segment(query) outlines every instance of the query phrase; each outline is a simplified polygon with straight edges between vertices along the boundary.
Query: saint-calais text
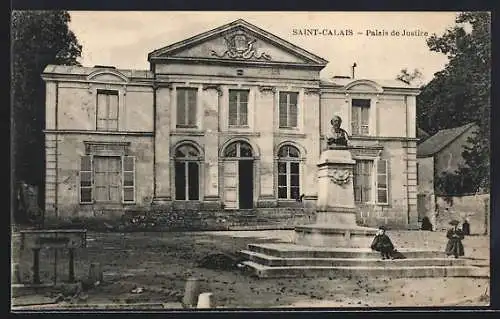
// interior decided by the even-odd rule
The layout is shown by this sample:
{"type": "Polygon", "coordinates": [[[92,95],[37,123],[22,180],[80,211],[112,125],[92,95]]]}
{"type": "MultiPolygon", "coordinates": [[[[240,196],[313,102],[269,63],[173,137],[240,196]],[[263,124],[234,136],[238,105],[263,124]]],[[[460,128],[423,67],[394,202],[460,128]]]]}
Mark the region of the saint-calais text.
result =
{"type": "Polygon", "coordinates": [[[309,28],[306,28],[302,29],[292,29],[292,35],[305,36],[350,36],[354,35],[354,31],[351,29],[329,29],[309,28]]]}

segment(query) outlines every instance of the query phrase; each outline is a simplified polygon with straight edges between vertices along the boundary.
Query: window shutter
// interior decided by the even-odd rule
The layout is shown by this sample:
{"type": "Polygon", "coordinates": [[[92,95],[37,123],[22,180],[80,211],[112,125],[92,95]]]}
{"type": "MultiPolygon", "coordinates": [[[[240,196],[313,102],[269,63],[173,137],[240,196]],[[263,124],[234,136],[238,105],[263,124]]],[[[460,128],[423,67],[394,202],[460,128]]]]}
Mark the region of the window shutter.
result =
{"type": "Polygon", "coordinates": [[[286,127],[288,126],[287,101],[287,94],[283,92],[280,92],[279,97],[279,127],[286,127]]]}
{"type": "Polygon", "coordinates": [[[359,126],[359,112],[360,108],[355,106],[353,106],[352,109],[351,123],[352,131],[352,135],[357,135],[360,133],[359,126]]]}
{"type": "Polygon", "coordinates": [[[93,203],[93,196],[92,192],[93,188],[92,167],[92,156],[85,155],[81,156],[80,171],[80,203],[93,203]]]}
{"type": "Polygon", "coordinates": [[[238,101],[238,99],[237,92],[232,90],[229,93],[229,125],[232,126],[237,125],[238,101]]]}
{"type": "Polygon", "coordinates": [[[195,126],[196,125],[197,105],[197,89],[191,89],[187,91],[189,92],[187,100],[188,104],[187,106],[188,114],[188,122],[187,124],[191,126],[195,126]]]}
{"type": "Polygon", "coordinates": [[[127,203],[131,203],[135,202],[135,156],[124,156],[122,163],[122,196],[123,202],[127,203]]]}
{"type": "Polygon", "coordinates": [[[183,125],[187,124],[186,121],[186,91],[183,89],[177,89],[177,125],[183,125]]]}
{"type": "Polygon", "coordinates": [[[388,197],[388,161],[384,159],[379,159],[377,162],[377,202],[379,203],[386,204],[389,202],[388,197]]]}

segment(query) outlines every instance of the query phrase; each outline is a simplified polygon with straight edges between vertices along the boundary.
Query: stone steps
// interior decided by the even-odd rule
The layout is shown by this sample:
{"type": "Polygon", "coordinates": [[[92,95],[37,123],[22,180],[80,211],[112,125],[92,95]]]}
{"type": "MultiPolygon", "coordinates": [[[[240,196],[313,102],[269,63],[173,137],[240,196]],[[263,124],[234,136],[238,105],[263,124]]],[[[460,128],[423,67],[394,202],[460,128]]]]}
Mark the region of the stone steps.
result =
{"type": "Polygon", "coordinates": [[[439,277],[472,277],[489,278],[489,269],[485,267],[463,266],[423,266],[389,267],[373,267],[359,266],[355,267],[321,266],[296,266],[276,267],[266,266],[250,261],[246,261],[242,263],[254,274],[260,278],[286,278],[309,277],[350,277],[348,276],[371,277],[408,278],[439,277]]]}
{"type": "Polygon", "coordinates": [[[240,251],[241,256],[245,259],[243,263],[249,272],[261,278],[326,277],[339,277],[360,276],[400,278],[441,277],[472,277],[489,278],[489,266],[486,260],[467,258],[447,258],[443,252],[426,250],[403,249],[399,250],[407,259],[381,260],[379,253],[365,248],[337,248],[304,246],[287,243],[268,243],[264,244],[249,244],[247,250],[240,251]]]}
{"type": "MultiPolygon", "coordinates": [[[[374,258],[376,259],[380,257],[380,253],[371,250],[366,248],[339,248],[317,247],[305,246],[290,244],[281,244],[248,244],[248,250],[250,251],[277,257],[288,258],[374,258]]],[[[424,258],[444,258],[445,256],[444,252],[424,250],[418,250],[398,249],[407,259],[424,258]]]]}
{"type": "Polygon", "coordinates": [[[246,259],[262,265],[274,267],[295,266],[320,266],[343,267],[361,266],[372,267],[394,267],[423,266],[462,266],[466,265],[466,260],[462,259],[440,258],[418,258],[406,259],[384,260],[373,258],[282,258],[245,250],[240,252],[246,257],[246,259]]]}

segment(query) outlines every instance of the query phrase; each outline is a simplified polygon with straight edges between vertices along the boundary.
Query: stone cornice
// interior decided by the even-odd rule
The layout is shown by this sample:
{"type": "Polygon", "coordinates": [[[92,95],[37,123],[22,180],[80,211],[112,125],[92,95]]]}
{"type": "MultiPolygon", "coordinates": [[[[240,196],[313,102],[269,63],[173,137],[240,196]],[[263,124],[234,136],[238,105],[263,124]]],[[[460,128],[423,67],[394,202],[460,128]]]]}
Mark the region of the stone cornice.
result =
{"type": "Polygon", "coordinates": [[[207,90],[212,89],[217,90],[219,96],[221,96],[223,95],[223,91],[220,85],[216,84],[204,84],[202,88],[203,90],[207,90]]]}
{"type": "Polygon", "coordinates": [[[304,92],[306,95],[316,94],[320,95],[321,93],[321,92],[320,88],[306,88],[305,87],[304,92]]]}
{"type": "Polygon", "coordinates": [[[272,86],[259,86],[259,91],[262,92],[268,92],[275,93],[276,91],[276,87],[272,86]]]}
{"type": "Polygon", "coordinates": [[[172,83],[170,82],[160,82],[157,81],[153,82],[153,89],[155,90],[159,88],[165,88],[172,89],[172,83]]]}

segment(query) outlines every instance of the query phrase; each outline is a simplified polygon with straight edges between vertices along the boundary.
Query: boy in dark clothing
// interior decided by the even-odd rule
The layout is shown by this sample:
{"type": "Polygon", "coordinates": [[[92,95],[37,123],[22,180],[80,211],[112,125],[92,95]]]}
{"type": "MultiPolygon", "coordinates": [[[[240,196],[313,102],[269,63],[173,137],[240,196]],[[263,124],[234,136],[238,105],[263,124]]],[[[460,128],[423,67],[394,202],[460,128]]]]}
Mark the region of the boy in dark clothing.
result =
{"type": "Polygon", "coordinates": [[[393,253],[394,251],[394,246],[391,240],[385,233],[385,227],[381,226],[374,239],[371,245],[371,249],[380,252],[383,260],[388,259],[394,259],[393,253]]]}

